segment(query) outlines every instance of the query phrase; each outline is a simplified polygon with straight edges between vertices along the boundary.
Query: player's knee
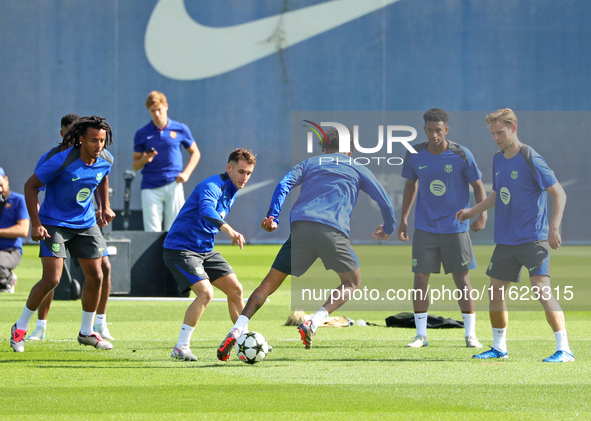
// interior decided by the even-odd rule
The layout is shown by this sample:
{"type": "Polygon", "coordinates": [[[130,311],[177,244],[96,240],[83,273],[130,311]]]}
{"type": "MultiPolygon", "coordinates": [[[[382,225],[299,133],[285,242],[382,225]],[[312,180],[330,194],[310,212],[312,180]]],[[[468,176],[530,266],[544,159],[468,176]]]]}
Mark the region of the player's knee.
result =
{"type": "Polygon", "coordinates": [[[109,260],[103,258],[101,264],[101,268],[103,273],[103,277],[110,276],[111,272],[111,265],[109,260]]]}

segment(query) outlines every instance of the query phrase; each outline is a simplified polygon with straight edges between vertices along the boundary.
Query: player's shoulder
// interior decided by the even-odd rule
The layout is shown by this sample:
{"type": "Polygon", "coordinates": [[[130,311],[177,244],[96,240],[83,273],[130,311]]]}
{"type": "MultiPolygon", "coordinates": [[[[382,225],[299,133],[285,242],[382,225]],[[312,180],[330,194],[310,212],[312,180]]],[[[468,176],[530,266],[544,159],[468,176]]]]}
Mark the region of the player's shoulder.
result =
{"type": "Polygon", "coordinates": [[[112,165],[114,161],[114,157],[113,156],[108,150],[103,148],[99,155],[99,158],[107,162],[111,165],[112,165]]]}
{"type": "Polygon", "coordinates": [[[467,163],[471,160],[475,160],[474,159],[472,152],[466,147],[458,143],[448,140],[448,151],[454,154],[467,163]]]}
{"type": "Polygon", "coordinates": [[[136,131],[136,137],[145,135],[156,130],[156,127],[152,121],[150,121],[145,125],[140,128],[136,131]]]}
{"type": "Polygon", "coordinates": [[[188,127],[185,123],[184,123],[174,120],[173,120],[169,118],[168,120],[167,127],[168,128],[171,130],[176,130],[181,131],[189,128],[188,127]]]}

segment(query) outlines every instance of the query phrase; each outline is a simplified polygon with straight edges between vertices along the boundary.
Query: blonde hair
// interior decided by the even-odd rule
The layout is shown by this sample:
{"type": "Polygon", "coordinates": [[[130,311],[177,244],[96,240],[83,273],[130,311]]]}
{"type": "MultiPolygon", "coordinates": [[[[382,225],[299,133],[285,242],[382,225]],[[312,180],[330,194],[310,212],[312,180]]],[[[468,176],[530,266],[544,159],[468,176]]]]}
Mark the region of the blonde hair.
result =
{"type": "Polygon", "coordinates": [[[153,91],[149,93],[145,104],[148,109],[154,105],[162,105],[167,106],[167,99],[165,95],[161,92],[157,91],[153,91]]]}
{"type": "Polygon", "coordinates": [[[508,108],[504,108],[491,113],[486,116],[485,120],[489,127],[493,124],[498,122],[502,123],[507,126],[511,127],[514,123],[517,128],[518,124],[517,118],[515,114],[512,110],[508,108]]]}

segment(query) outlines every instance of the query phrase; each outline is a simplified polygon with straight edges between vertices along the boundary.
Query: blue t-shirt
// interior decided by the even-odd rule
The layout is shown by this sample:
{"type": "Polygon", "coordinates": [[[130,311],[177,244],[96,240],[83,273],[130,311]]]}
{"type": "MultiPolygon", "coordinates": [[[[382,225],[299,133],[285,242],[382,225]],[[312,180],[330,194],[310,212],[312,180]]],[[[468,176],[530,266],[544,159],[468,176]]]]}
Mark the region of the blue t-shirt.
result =
{"type": "Polygon", "coordinates": [[[493,161],[493,189],[496,193],[494,239],[495,243],[507,245],[518,245],[533,241],[548,239],[549,227],[547,215],[547,194],[546,189],[558,182],[553,171],[549,168],[543,157],[527,145],[523,145],[517,154],[510,159],[506,159],[502,150],[495,155],[493,161]]]}
{"type": "Polygon", "coordinates": [[[164,248],[179,250],[189,250],[199,253],[206,253],[213,250],[215,239],[215,235],[219,232],[219,228],[225,223],[224,219],[234,203],[238,189],[233,184],[227,173],[209,177],[197,185],[181,209],[170,229],[164,242],[164,248]]]}
{"type": "Polygon", "coordinates": [[[90,228],[96,224],[95,210],[92,201],[93,192],[105,176],[110,173],[113,161],[112,155],[104,148],[94,164],[88,165],[80,159],[80,147],[76,146],[56,154],[40,166],[35,172],[39,180],[46,185],[45,197],[39,212],[41,223],[45,225],[60,226],[77,229],[90,228]]]}
{"type": "MultiPolygon", "coordinates": [[[[5,201],[4,208],[0,217],[0,228],[8,228],[14,226],[19,220],[30,219],[26,206],[24,195],[10,191],[10,194],[5,201]]],[[[6,238],[0,237],[0,250],[5,250],[13,248],[18,248],[22,252],[22,237],[14,238],[6,238]]]]}
{"type": "Polygon", "coordinates": [[[415,228],[428,232],[438,234],[446,234],[464,232],[469,230],[469,221],[461,222],[456,219],[455,215],[459,209],[470,207],[470,184],[480,179],[482,175],[470,150],[456,143],[448,141],[448,149],[440,154],[433,154],[427,151],[427,141],[415,146],[418,153],[414,154],[407,153],[402,170],[402,177],[411,180],[418,180],[418,190],[415,209],[415,228]]]}
{"type": "Polygon", "coordinates": [[[187,149],[195,143],[190,130],[185,124],[168,119],[168,125],[161,130],[155,126],[152,121],[137,131],[134,140],[134,152],[144,152],[154,147],[158,153],[152,162],[146,164],[142,170],[142,178],[141,189],[154,189],[172,183],[183,170],[183,161],[181,145],[187,149]]]}
{"type": "MultiPolygon", "coordinates": [[[[39,167],[50,158],[56,154],[59,153],[60,146],[59,145],[51,149],[42,155],[38,161],[35,167],[35,173],[39,167]]],[[[42,187],[38,189],[40,191],[44,191],[46,186],[42,186],[42,187]]]]}
{"type": "Polygon", "coordinates": [[[275,221],[279,223],[279,215],[287,195],[294,187],[301,185],[300,195],[292,207],[290,215],[290,221],[308,221],[320,223],[330,226],[342,232],[348,237],[350,233],[350,225],[351,215],[360,190],[366,192],[379,206],[384,221],[383,230],[388,234],[393,234],[396,222],[391,198],[370,170],[365,166],[356,164],[352,158],[342,154],[334,153],[309,158],[299,163],[283,178],[275,189],[267,216],[273,216],[275,221]]]}

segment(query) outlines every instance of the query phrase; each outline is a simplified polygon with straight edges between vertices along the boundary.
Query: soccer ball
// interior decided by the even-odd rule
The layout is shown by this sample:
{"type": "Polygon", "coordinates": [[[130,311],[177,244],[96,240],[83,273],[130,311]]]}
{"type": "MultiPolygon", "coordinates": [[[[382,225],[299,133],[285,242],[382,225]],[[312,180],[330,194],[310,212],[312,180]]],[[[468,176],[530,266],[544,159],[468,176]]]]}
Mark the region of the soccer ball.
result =
{"type": "Polygon", "coordinates": [[[237,355],[240,360],[249,364],[253,364],[262,361],[267,355],[269,348],[266,340],[263,335],[257,332],[246,332],[239,337],[236,343],[237,355]]]}

